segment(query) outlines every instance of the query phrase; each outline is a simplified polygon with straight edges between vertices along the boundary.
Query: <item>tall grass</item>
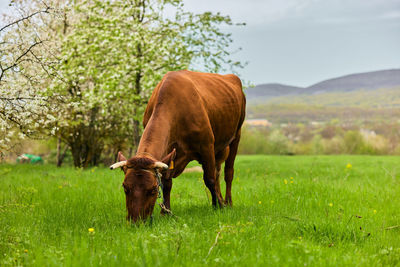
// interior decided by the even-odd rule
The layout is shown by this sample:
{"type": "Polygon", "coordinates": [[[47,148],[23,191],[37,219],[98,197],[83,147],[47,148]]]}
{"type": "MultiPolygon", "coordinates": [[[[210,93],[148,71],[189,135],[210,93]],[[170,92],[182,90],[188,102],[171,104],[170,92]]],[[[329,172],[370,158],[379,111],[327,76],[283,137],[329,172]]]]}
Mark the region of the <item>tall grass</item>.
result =
{"type": "Polygon", "coordinates": [[[398,157],[359,156],[304,156],[288,157],[266,156],[238,156],[233,191],[234,207],[214,210],[211,204],[199,173],[187,173],[174,180],[172,192],[172,210],[176,216],[161,217],[157,206],[152,223],[133,225],[125,221],[124,195],[121,185],[123,177],[121,172],[98,168],[86,170],[67,168],[58,169],[52,166],[0,165],[0,265],[69,266],[89,266],[93,265],[120,266],[181,266],[225,265],[230,266],[302,266],[306,265],[327,266],[376,266],[400,264],[400,203],[397,199],[400,193],[398,157]],[[93,228],[95,232],[89,233],[88,228],[93,228]]]}

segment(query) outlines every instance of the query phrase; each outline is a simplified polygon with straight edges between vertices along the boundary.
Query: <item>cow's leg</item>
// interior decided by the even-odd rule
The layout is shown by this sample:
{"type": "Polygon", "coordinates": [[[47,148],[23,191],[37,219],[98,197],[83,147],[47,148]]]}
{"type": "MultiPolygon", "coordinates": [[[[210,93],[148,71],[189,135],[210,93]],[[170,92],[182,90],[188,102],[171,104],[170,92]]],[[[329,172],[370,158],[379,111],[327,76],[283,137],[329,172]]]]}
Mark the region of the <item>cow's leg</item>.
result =
{"type": "Polygon", "coordinates": [[[216,171],[216,166],[214,150],[213,145],[212,145],[202,152],[201,158],[201,162],[202,166],[204,172],[203,177],[205,184],[210,191],[210,192],[212,196],[212,204],[215,208],[218,200],[219,207],[223,207],[223,200],[221,194],[217,194],[216,171]]]}
{"type": "Polygon", "coordinates": [[[232,202],[231,189],[234,172],[234,163],[236,156],[240,139],[240,129],[237,134],[235,139],[233,140],[229,146],[229,153],[228,157],[225,162],[225,166],[224,171],[226,187],[225,204],[232,206],[232,202]]]}
{"type": "Polygon", "coordinates": [[[229,147],[226,147],[225,149],[218,153],[217,154],[215,159],[216,165],[216,185],[215,183],[216,193],[218,197],[219,198],[223,199],[220,186],[220,178],[221,166],[223,162],[227,159],[229,151],[229,147]]]}
{"type": "Polygon", "coordinates": [[[220,182],[219,177],[220,179],[221,164],[216,163],[215,180],[215,187],[218,200],[219,199],[223,199],[220,186],[220,182]]]}
{"type": "MultiPolygon", "coordinates": [[[[163,187],[162,192],[163,190],[163,203],[165,207],[169,210],[171,210],[170,205],[170,194],[172,187],[172,179],[170,178],[168,179],[163,179],[162,181],[163,187]]],[[[160,213],[163,215],[167,213],[162,208],[160,213]]]]}

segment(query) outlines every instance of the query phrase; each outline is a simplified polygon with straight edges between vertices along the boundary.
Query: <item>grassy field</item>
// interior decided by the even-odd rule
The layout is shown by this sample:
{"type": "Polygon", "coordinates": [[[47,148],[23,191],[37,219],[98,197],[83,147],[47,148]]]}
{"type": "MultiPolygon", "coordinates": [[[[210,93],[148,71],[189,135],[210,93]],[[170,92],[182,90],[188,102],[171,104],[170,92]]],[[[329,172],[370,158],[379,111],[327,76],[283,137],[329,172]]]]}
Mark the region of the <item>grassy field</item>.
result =
{"type": "Polygon", "coordinates": [[[95,168],[87,170],[68,168],[58,169],[52,166],[28,166],[0,165],[0,265],[73,266],[103,265],[108,266],[199,266],[203,265],[246,266],[396,266],[400,265],[400,166],[398,157],[346,156],[238,156],[233,191],[234,207],[217,210],[213,209],[199,173],[187,173],[174,180],[171,205],[176,216],[161,217],[157,206],[152,224],[131,225],[125,221],[125,199],[122,187],[123,175],[121,171],[111,171],[105,168],[95,168]],[[93,228],[95,232],[89,233],[88,228],[93,228]]]}

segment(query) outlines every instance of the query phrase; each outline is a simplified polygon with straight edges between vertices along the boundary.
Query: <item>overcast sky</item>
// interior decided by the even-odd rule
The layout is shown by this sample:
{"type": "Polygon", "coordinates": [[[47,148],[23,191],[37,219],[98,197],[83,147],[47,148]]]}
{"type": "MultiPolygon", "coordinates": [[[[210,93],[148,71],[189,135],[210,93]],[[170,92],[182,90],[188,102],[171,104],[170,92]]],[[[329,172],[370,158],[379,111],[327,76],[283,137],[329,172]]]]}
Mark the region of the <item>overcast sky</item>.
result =
{"type": "MultiPolygon", "coordinates": [[[[241,72],[241,77],[254,84],[275,82],[300,86],[307,86],[325,79],[348,74],[383,69],[400,68],[400,0],[200,0],[183,0],[188,10],[197,12],[210,11],[230,15],[235,22],[247,22],[245,27],[232,27],[226,30],[233,33],[234,43],[233,47],[242,47],[243,50],[234,55],[235,59],[250,62],[241,72]]],[[[8,0],[0,0],[0,12],[6,10],[8,0]]]]}

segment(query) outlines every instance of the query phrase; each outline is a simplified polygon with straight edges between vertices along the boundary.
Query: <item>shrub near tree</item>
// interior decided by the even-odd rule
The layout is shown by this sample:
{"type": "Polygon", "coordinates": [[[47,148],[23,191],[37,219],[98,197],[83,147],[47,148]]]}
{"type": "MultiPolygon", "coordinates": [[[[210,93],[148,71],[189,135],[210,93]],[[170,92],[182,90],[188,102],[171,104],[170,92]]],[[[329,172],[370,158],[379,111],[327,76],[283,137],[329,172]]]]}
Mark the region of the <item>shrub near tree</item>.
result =
{"type": "MultiPolygon", "coordinates": [[[[13,2],[16,8],[24,10],[23,14],[34,14],[35,10],[48,9],[34,20],[27,19],[22,23],[15,24],[17,31],[10,31],[4,34],[11,46],[14,40],[20,40],[24,43],[41,40],[26,56],[26,60],[18,63],[18,69],[7,75],[7,93],[13,96],[26,89],[29,96],[23,104],[35,104],[34,108],[26,109],[19,116],[15,109],[2,116],[3,124],[14,124],[16,116],[21,131],[27,135],[37,134],[57,137],[71,148],[74,164],[77,168],[99,163],[99,157],[106,147],[114,149],[108,149],[109,153],[114,154],[126,144],[131,148],[135,148],[139,141],[141,132],[141,117],[152,90],[166,72],[189,68],[218,72],[228,68],[242,67],[241,63],[229,59],[229,47],[232,41],[230,35],[220,30],[219,25],[233,25],[230,17],[208,12],[196,14],[184,10],[182,1],[153,1],[149,0],[131,1],[118,0],[114,1],[77,1],[73,8],[69,8],[68,1],[40,0],[28,1],[21,0],[13,2]],[[24,123],[25,119],[30,117],[38,107],[43,117],[24,123]]],[[[18,53],[18,45],[14,43],[15,49],[10,51],[13,55],[18,53]]]]}

